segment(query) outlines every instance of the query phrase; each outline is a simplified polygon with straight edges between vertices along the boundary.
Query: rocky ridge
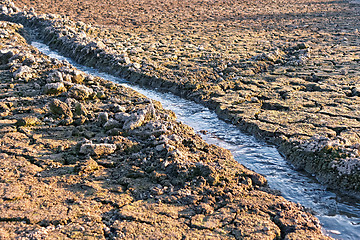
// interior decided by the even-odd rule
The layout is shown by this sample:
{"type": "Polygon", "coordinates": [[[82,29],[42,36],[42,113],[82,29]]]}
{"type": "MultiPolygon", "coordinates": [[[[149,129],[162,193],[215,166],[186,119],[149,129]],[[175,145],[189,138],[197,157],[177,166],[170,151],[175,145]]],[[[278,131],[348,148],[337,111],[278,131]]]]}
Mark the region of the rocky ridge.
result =
{"type": "MultiPolygon", "coordinates": [[[[225,56],[200,46],[186,47],[182,53],[167,55],[167,60],[155,56],[165,49],[165,54],[172,47],[175,52],[177,48],[164,42],[159,45],[149,46],[136,37],[120,38],[120,32],[101,29],[54,14],[36,14],[33,8],[25,12],[14,8],[10,13],[3,11],[3,15],[14,21],[22,22],[40,34],[36,35],[52,47],[83,64],[93,66],[143,85],[163,89],[204,104],[217,112],[220,117],[231,121],[242,129],[278,145],[279,149],[294,166],[315,174],[320,181],[336,189],[358,197],[360,188],[359,125],[358,109],[360,98],[358,66],[358,32],[349,26],[341,33],[342,39],[335,38],[329,29],[314,29],[321,38],[326,36],[325,43],[335,43],[340,46],[333,48],[334,59],[329,56],[325,57],[321,52],[322,42],[302,41],[288,44],[259,54],[248,52],[251,56],[234,59],[230,56],[225,56]]],[[[348,17],[347,5],[341,5],[344,17],[333,20],[342,24],[348,17]]],[[[293,30],[299,34],[303,34],[303,30],[293,30]]],[[[330,5],[329,10],[334,10],[335,6],[330,5]]],[[[323,21],[323,17],[320,13],[319,20],[323,21]]],[[[63,88],[57,85],[51,88],[63,88]]]]}
{"type": "Polygon", "coordinates": [[[45,56],[29,45],[23,36],[28,36],[21,25],[1,20],[0,25],[0,107],[0,224],[0,239],[140,239],[204,239],[329,239],[321,234],[319,221],[299,205],[287,201],[267,187],[266,179],[242,166],[233,159],[229,151],[206,143],[187,126],[177,122],[173,113],[162,108],[160,103],[151,100],[132,90],[102,79],[93,77],[77,70],[68,63],[45,56]]]}

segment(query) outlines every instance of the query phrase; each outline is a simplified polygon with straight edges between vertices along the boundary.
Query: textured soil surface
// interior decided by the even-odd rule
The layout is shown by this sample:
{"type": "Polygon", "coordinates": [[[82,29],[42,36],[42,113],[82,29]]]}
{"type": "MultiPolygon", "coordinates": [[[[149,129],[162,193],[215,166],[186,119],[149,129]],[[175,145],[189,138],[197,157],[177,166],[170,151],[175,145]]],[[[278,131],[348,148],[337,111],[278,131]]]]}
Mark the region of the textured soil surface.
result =
{"type": "Polygon", "coordinates": [[[245,168],[234,160],[229,151],[206,143],[187,126],[177,122],[173,113],[162,108],[160,103],[152,101],[128,88],[80,72],[67,63],[44,56],[26,42],[23,36],[29,36],[21,25],[2,21],[0,25],[0,226],[0,239],[329,239],[321,234],[318,220],[300,206],[273,194],[264,177],[245,168]]]}
{"type": "MultiPolygon", "coordinates": [[[[360,66],[360,40],[358,28],[360,24],[360,5],[349,1],[312,0],[262,1],[201,1],[193,0],[179,1],[157,0],[125,1],[56,1],[38,0],[28,1],[14,0],[17,5],[31,13],[34,7],[36,13],[54,13],[68,16],[72,19],[92,24],[95,28],[85,27],[80,24],[78,29],[82,35],[92,37],[103,44],[122,60],[118,65],[142,74],[133,80],[143,84],[166,89],[204,104],[217,111],[220,116],[230,120],[244,130],[277,144],[280,150],[296,167],[315,174],[320,181],[336,189],[359,196],[360,186],[360,159],[359,154],[360,130],[360,66]],[[154,79],[147,82],[144,77],[154,79]]],[[[89,62],[86,56],[81,60],[85,64],[89,62]]],[[[75,52],[72,57],[76,57],[81,53],[75,52]]],[[[125,71],[124,77],[130,75],[125,71]]]]}

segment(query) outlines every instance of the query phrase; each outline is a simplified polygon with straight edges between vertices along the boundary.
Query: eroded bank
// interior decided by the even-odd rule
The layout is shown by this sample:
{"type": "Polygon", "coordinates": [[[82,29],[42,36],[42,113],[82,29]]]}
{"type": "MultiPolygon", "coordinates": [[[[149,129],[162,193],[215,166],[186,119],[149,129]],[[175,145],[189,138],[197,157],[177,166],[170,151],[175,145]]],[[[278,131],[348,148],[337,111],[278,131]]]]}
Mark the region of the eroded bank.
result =
{"type": "Polygon", "coordinates": [[[304,236],[320,239],[327,239],[321,232],[318,220],[300,206],[273,194],[263,177],[245,168],[234,160],[229,151],[206,143],[186,125],[176,122],[172,112],[163,109],[159,103],[151,100],[132,90],[99,78],[95,78],[80,71],[65,62],[47,57],[29,45],[19,33],[25,33],[20,25],[8,22],[0,22],[1,44],[1,114],[0,125],[1,143],[0,206],[2,214],[0,220],[0,236],[6,239],[23,237],[32,239],[75,238],[80,239],[91,238],[101,239],[130,238],[179,238],[183,239],[206,238],[229,239],[235,238],[250,239],[297,239],[304,236]]]}
{"type": "MultiPolygon", "coordinates": [[[[81,22],[76,22],[57,15],[48,14],[38,15],[31,9],[25,12],[15,9],[14,13],[4,12],[9,19],[23,23],[38,32],[37,36],[53,47],[83,64],[93,66],[137,83],[166,90],[201,103],[216,111],[219,116],[232,122],[243,130],[276,144],[278,148],[294,166],[314,174],[322,182],[335,189],[359,197],[359,119],[357,115],[359,103],[358,40],[356,28],[358,21],[356,10],[357,5],[350,5],[346,2],[338,3],[324,3],[325,8],[320,12],[321,7],[310,1],[308,10],[317,21],[313,21],[313,25],[304,27],[312,18],[291,19],[295,25],[287,26],[296,34],[304,38],[282,35],[273,50],[266,47],[261,54],[256,55],[256,49],[251,43],[259,42],[257,38],[248,37],[244,49],[250,56],[246,57],[238,54],[233,58],[223,49],[223,54],[201,46],[195,49],[188,46],[181,49],[181,53],[169,56],[165,62],[163,58],[157,57],[160,53],[167,54],[172,49],[178,49],[175,44],[171,44],[163,39],[158,44],[145,36],[125,32],[128,38],[124,38],[120,31],[111,31],[106,28],[93,27],[81,22]],[[331,20],[334,24],[327,24],[327,19],[331,20]],[[246,50],[252,45],[252,51],[246,50]]],[[[284,22],[272,25],[275,36],[284,22]]],[[[248,25],[257,31],[265,33],[254,25],[248,25]]],[[[185,42],[190,40],[183,36],[185,42]]],[[[177,33],[175,29],[170,35],[177,33]]],[[[233,31],[238,31],[234,26],[233,31]]]]}

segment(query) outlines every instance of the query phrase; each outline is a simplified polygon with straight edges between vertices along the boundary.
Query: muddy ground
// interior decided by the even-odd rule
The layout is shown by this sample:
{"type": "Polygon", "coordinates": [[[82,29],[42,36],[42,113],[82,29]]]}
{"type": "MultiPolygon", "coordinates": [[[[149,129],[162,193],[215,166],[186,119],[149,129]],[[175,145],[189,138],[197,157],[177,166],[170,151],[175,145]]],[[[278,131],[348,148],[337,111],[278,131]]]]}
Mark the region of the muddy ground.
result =
{"type": "Polygon", "coordinates": [[[206,143],[187,126],[177,122],[173,113],[162,108],[160,103],[151,100],[132,90],[102,79],[87,75],[77,70],[67,63],[43,55],[36,49],[30,46],[22,36],[30,36],[20,25],[2,21],[0,25],[0,210],[0,239],[304,239],[328,239],[321,234],[319,221],[299,205],[289,202],[269,189],[264,177],[245,168],[234,160],[229,151],[206,143]]]}
{"type": "MultiPolygon", "coordinates": [[[[347,192],[359,197],[360,185],[359,128],[360,78],[359,67],[360,55],[359,30],[360,22],[359,5],[348,1],[313,0],[301,1],[296,0],[284,1],[129,1],[24,1],[16,0],[16,4],[22,8],[26,5],[28,13],[34,8],[37,13],[53,13],[66,15],[75,20],[93,24],[94,28],[78,26],[79,34],[93,38],[103,44],[122,60],[119,65],[142,75],[134,77],[125,70],[122,75],[140,83],[169,90],[215,109],[220,116],[230,120],[244,130],[277,144],[280,150],[294,166],[315,174],[320,181],[337,190],[347,192]]],[[[84,64],[91,62],[88,55],[81,59],[84,64]]],[[[57,44],[53,47],[64,48],[69,43],[57,44]]],[[[76,57],[81,53],[77,52],[72,55],[76,57]]]]}

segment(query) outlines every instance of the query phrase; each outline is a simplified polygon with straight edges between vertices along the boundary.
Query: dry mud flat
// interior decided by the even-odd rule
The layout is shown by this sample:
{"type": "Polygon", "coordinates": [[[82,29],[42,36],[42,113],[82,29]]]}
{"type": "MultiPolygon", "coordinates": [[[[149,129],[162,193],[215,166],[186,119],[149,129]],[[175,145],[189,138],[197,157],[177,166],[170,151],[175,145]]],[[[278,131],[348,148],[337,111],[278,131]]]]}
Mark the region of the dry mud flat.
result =
{"type": "Polygon", "coordinates": [[[159,103],[150,100],[132,90],[102,79],[87,75],[75,69],[67,63],[43,55],[29,45],[23,37],[26,33],[19,24],[1,21],[0,27],[0,239],[305,239],[329,239],[321,234],[318,220],[300,206],[273,194],[263,177],[245,168],[234,160],[229,151],[206,143],[188,127],[175,121],[174,113],[163,109],[159,103]]]}
{"type": "Polygon", "coordinates": [[[228,119],[244,130],[277,144],[280,150],[294,166],[315,174],[320,181],[333,188],[359,197],[360,185],[360,158],[359,154],[360,70],[359,5],[343,1],[297,1],[293,0],[287,1],[153,1],[76,1],[62,1],[54,5],[48,1],[14,1],[21,7],[28,5],[25,12],[18,13],[20,9],[2,11],[14,21],[19,21],[37,30],[44,41],[84,64],[97,67],[135,82],[167,90],[204,104],[215,110],[222,117],[228,119]],[[39,15],[34,12],[34,7],[37,13],[61,13],[75,19],[93,23],[95,27],[79,22],[73,22],[59,16],[50,14],[39,15]]]}

